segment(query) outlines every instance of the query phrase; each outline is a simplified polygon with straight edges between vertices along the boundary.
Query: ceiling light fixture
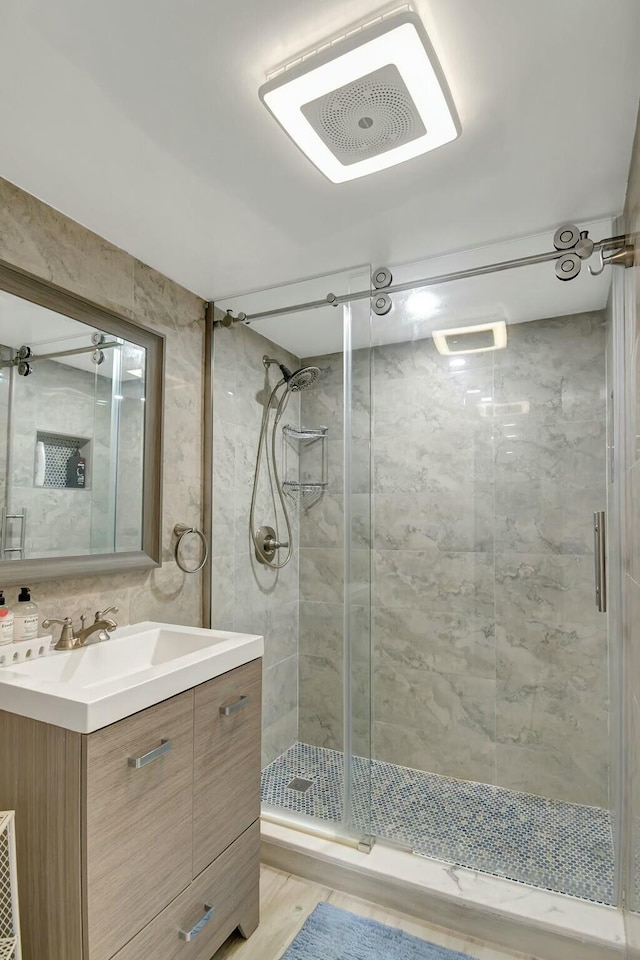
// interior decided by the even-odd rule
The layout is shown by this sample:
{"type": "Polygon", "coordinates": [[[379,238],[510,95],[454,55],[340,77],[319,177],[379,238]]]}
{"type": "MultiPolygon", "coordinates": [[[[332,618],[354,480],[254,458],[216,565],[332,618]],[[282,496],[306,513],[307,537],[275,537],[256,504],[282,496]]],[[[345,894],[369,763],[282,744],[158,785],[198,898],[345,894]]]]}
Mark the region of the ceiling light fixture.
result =
{"type": "Polygon", "coordinates": [[[353,31],[335,43],[325,44],[314,54],[300,58],[260,88],[259,97],[293,141],[332,183],[344,182],[373,173],[418,156],[456,139],[460,133],[460,127],[446,82],[421,21],[414,13],[408,11],[380,18],[371,25],[353,31]]]}

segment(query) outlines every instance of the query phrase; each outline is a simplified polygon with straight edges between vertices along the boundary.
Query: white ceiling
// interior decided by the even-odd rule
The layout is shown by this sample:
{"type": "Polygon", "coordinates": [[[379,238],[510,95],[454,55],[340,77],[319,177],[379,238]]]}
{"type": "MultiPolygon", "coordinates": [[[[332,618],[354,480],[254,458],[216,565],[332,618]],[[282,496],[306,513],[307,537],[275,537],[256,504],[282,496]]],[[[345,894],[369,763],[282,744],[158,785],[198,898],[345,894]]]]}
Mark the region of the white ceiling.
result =
{"type": "Polygon", "coordinates": [[[626,0],[416,0],[415,7],[425,23],[449,83],[463,128],[460,140],[406,164],[354,182],[332,185],[301,155],[259,103],[257,92],[269,69],[378,9],[376,0],[134,0],[4,0],[0,6],[0,174],[199,293],[213,298],[343,268],[345,264],[403,262],[551,229],[564,220],[584,221],[618,213],[622,207],[640,85],[640,2],[626,0]]]}

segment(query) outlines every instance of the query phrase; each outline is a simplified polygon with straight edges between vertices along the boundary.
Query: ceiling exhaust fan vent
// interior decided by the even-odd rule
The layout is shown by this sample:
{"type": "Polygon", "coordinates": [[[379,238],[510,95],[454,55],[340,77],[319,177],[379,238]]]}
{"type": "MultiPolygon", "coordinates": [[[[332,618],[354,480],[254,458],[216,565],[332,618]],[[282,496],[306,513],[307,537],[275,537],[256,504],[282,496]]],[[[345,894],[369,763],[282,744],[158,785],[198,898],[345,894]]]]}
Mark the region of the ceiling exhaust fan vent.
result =
{"type": "Polygon", "coordinates": [[[355,80],[301,107],[302,112],[313,128],[341,163],[347,165],[371,158],[423,136],[426,130],[413,100],[396,66],[391,64],[355,80]]]}
{"type": "Polygon", "coordinates": [[[447,85],[422,23],[413,12],[394,14],[355,30],[336,42],[323,45],[315,54],[304,56],[260,87],[260,97],[278,122],[310,160],[333,182],[340,183],[370,174],[421,155],[456,139],[460,128],[447,85]]]}

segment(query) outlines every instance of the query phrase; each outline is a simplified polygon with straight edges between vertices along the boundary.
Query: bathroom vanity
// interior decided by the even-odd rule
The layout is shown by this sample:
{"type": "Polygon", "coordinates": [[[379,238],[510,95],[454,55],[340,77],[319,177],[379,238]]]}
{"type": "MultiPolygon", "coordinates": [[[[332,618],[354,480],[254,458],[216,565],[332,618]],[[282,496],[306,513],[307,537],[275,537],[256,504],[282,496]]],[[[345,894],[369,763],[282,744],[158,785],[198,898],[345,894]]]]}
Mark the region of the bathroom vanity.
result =
{"type": "Polygon", "coordinates": [[[0,807],[16,809],[19,889],[24,960],[208,960],[236,927],[247,938],[257,926],[259,915],[259,836],[262,638],[159,624],[144,624],[118,631],[112,640],[0,671],[0,807]]]}

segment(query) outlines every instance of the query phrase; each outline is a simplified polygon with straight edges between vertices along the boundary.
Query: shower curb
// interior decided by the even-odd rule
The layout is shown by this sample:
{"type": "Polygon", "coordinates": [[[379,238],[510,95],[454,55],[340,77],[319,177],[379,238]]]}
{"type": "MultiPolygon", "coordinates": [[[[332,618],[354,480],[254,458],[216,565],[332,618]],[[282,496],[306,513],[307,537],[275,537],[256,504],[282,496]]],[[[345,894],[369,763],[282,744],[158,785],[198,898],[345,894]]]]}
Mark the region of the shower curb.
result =
{"type": "Polygon", "coordinates": [[[262,862],[283,871],[427,921],[452,931],[543,960],[620,960],[625,956],[625,939],[622,913],[617,908],[581,900],[421,857],[378,843],[368,855],[345,843],[304,832],[262,819],[262,862]]]}

